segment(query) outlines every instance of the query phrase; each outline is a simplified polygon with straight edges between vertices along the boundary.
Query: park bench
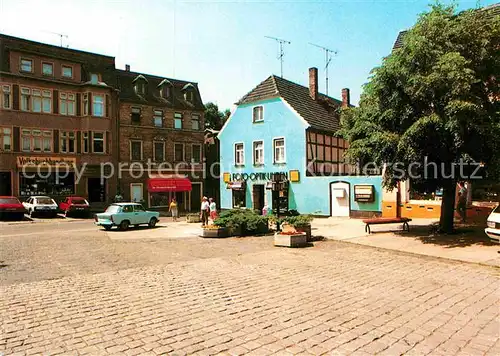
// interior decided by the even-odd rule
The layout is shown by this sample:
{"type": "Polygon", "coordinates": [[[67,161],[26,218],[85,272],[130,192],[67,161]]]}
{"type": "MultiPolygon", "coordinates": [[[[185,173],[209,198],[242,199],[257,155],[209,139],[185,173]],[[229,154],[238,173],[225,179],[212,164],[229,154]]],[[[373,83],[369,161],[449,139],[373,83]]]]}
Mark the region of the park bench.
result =
{"type": "Polygon", "coordinates": [[[365,232],[371,233],[370,226],[370,225],[391,224],[399,223],[403,223],[403,231],[408,231],[409,233],[409,226],[408,222],[412,220],[408,218],[395,217],[393,218],[374,218],[361,220],[366,224],[365,227],[365,232]]]}

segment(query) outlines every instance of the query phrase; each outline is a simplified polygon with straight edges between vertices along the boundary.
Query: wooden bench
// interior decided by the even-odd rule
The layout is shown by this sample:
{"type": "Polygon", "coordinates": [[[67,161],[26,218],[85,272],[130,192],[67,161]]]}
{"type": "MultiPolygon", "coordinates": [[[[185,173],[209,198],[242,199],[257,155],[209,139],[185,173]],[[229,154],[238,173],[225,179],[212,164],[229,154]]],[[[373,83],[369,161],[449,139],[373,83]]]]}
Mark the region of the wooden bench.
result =
{"type": "Polygon", "coordinates": [[[371,225],[388,224],[399,223],[403,223],[403,231],[408,231],[409,233],[409,226],[408,222],[409,222],[413,219],[405,218],[374,218],[370,219],[365,219],[361,221],[366,224],[365,227],[365,232],[371,233],[370,226],[371,225]]]}

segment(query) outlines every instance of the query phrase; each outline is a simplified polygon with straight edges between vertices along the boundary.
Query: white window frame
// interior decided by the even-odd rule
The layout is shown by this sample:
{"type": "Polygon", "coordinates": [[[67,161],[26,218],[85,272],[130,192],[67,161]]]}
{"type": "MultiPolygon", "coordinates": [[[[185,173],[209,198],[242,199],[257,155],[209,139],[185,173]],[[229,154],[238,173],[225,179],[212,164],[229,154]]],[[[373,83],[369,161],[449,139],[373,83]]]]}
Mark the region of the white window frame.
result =
{"type": "Polygon", "coordinates": [[[153,125],[156,127],[163,127],[164,115],[164,114],[163,110],[157,109],[153,109],[153,125]],[[158,126],[156,121],[159,117],[161,121],[159,126],[158,126]],[[157,115],[157,113],[160,113],[160,115],[157,115]]]}
{"type": "Polygon", "coordinates": [[[43,153],[53,152],[53,130],[36,129],[26,128],[21,128],[21,132],[20,134],[21,138],[20,143],[22,152],[45,152],[43,153]],[[24,138],[28,138],[30,142],[30,146],[28,150],[24,148],[24,138]],[[40,146],[40,150],[35,150],[35,140],[39,139],[40,146]],[[49,144],[49,148],[47,151],[45,148],[45,144],[47,141],[49,144]],[[34,132],[39,132],[39,134],[34,134],[34,132]],[[25,133],[25,131],[28,132],[30,133],[25,133]]]}
{"type": "Polygon", "coordinates": [[[154,140],[153,143],[153,161],[158,162],[156,155],[156,144],[162,144],[163,148],[163,160],[161,162],[165,161],[165,143],[164,141],[154,140]]]}
{"type": "Polygon", "coordinates": [[[73,66],[65,64],[61,66],[61,76],[62,78],[73,79],[74,75],[74,70],[73,66]],[[68,76],[64,74],[64,70],[65,68],[69,68],[71,71],[71,76],[68,76]]]}
{"type": "Polygon", "coordinates": [[[201,130],[201,115],[199,114],[192,114],[191,117],[191,129],[197,131],[201,130]],[[195,129],[193,124],[196,122],[197,122],[198,127],[196,128],[195,129]]]}
{"type": "Polygon", "coordinates": [[[20,72],[29,73],[33,73],[34,69],[34,63],[33,59],[26,58],[22,58],[21,56],[19,64],[19,68],[20,72]],[[28,72],[27,70],[23,70],[23,61],[29,61],[31,63],[30,65],[30,69],[28,72]]]}
{"type": "Polygon", "coordinates": [[[286,142],[285,137],[277,137],[273,138],[273,163],[276,164],[282,164],[286,163],[286,142]],[[276,141],[279,141],[277,140],[282,140],[283,142],[283,159],[282,161],[278,161],[277,159],[276,152],[276,141]]]}
{"type": "Polygon", "coordinates": [[[32,112],[41,113],[42,111],[43,104],[42,95],[42,90],[37,88],[33,88],[32,90],[31,88],[31,110],[32,112]],[[39,110],[37,110],[37,103],[39,107],[39,110]]]}
{"type": "Polygon", "coordinates": [[[92,131],[92,139],[91,141],[92,153],[103,154],[107,153],[106,152],[106,132],[104,131],[92,131]],[[103,136],[103,138],[98,140],[103,142],[103,151],[101,152],[96,152],[94,148],[95,148],[95,146],[94,144],[96,140],[95,137],[96,132],[98,134],[102,134],[103,136]]]}
{"type": "Polygon", "coordinates": [[[13,132],[12,127],[0,127],[0,152],[11,152],[13,149],[13,132]],[[10,148],[8,149],[5,148],[7,144],[6,143],[6,138],[8,138],[9,144],[8,144],[10,148]]]}
{"type": "Polygon", "coordinates": [[[197,164],[198,164],[202,163],[203,157],[203,149],[201,144],[192,144],[191,147],[191,162],[197,164]],[[193,148],[194,146],[198,146],[200,148],[199,153],[198,161],[195,161],[193,157],[194,157],[194,152],[193,148]]]}
{"type": "Polygon", "coordinates": [[[177,142],[177,143],[174,142],[174,162],[185,162],[186,160],[186,154],[185,145],[186,144],[177,142]],[[182,145],[183,149],[183,156],[181,161],[178,161],[176,155],[176,151],[175,147],[178,145],[182,145]]]}
{"type": "Polygon", "coordinates": [[[83,131],[82,134],[82,143],[81,141],[82,147],[82,153],[89,153],[92,141],[90,135],[88,131],[83,131]],[[85,141],[87,141],[87,149],[85,149],[85,141]]]}
{"type": "Polygon", "coordinates": [[[130,146],[129,144],[130,150],[130,161],[139,161],[136,159],[134,159],[132,153],[132,144],[135,143],[140,143],[140,158],[139,160],[142,161],[143,159],[143,141],[138,139],[131,139],[130,142],[130,146]]]}
{"type": "Polygon", "coordinates": [[[45,113],[51,113],[52,111],[52,91],[48,90],[42,90],[42,112],[45,113]],[[45,104],[48,104],[48,108],[47,110],[45,104]]]}
{"type": "Polygon", "coordinates": [[[259,123],[264,122],[264,106],[260,105],[259,105],[252,107],[252,122],[255,123],[259,123]],[[259,108],[261,108],[261,116],[260,120],[255,120],[255,110],[259,108]]]}
{"type": "Polygon", "coordinates": [[[30,88],[22,87],[20,89],[20,110],[23,111],[27,112],[31,111],[31,90],[30,88]],[[26,103],[27,107],[24,107],[24,104],[23,106],[24,100],[26,103]],[[25,97],[25,100],[24,99],[23,97],[25,97]],[[24,90],[24,94],[23,92],[24,90]]]}
{"type": "Polygon", "coordinates": [[[75,116],[76,114],[76,95],[75,93],[67,92],[60,92],[59,96],[59,114],[67,116],[75,116]],[[71,114],[69,108],[72,107],[72,112],[71,114]],[[63,110],[63,107],[65,107],[65,110],[63,110]]]}
{"type": "Polygon", "coordinates": [[[92,97],[92,116],[97,117],[105,117],[105,95],[103,94],[93,94],[92,97]],[[95,108],[97,104],[102,106],[102,111],[101,109],[102,114],[97,116],[95,108]],[[96,99],[98,97],[102,98],[102,100],[101,102],[97,102],[96,99]]]}
{"type": "Polygon", "coordinates": [[[2,92],[1,90],[2,98],[2,102],[1,104],[3,109],[12,109],[12,89],[10,85],[2,85],[2,92]],[[7,100],[5,99],[7,96],[7,100]],[[7,107],[6,105],[7,102],[7,107]]]}
{"type": "Polygon", "coordinates": [[[182,130],[184,125],[183,124],[184,117],[183,113],[175,112],[174,113],[174,129],[177,130],[182,130]],[[176,127],[176,120],[177,120],[180,119],[181,125],[181,127],[179,128],[176,127]],[[180,115],[180,117],[177,117],[177,115],[180,115]]]}
{"type": "Polygon", "coordinates": [[[89,114],[89,93],[83,93],[82,96],[82,110],[83,116],[88,116],[89,114]]]}
{"type": "Polygon", "coordinates": [[[235,142],[233,146],[234,161],[234,165],[237,166],[244,166],[245,164],[245,146],[243,142],[235,142]],[[237,149],[237,145],[241,145],[242,146],[241,151],[242,155],[242,159],[240,163],[237,158],[238,158],[237,149]]]}
{"type": "Polygon", "coordinates": [[[264,153],[264,140],[256,140],[252,142],[252,161],[254,166],[262,166],[265,164],[264,153]],[[262,157],[262,162],[256,162],[256,144],[258,143],[262,143],[261,153],[262,157]]]}
{"type": "Polygon", "coordinates": [[[74,131],[62,131],[61,129],[59,138],[60,142],[60,152],[62,153],[66,153],[75,154],[77,151],[77,133],[74,131]],[[69,144],[72,139],[73,141],[73,151],[70,151],[70,146],[69,144]],[[63,141],[65,144],[66,148],[64,151],[63,148],[63,141]],[[71,134],[73,134],[73,136],[71,139],[71,134]]]}
{"type": "Polygon", "coordinates": [[[54,76],[54,63],[50,62],[42,61],[42,75],[46,76],[50,76],[50,77],[54,76]],[[46,73],[45,74],[44,69],[46,65],[50,66],[51,70],[51,72],[50,73],[46,73]]]}

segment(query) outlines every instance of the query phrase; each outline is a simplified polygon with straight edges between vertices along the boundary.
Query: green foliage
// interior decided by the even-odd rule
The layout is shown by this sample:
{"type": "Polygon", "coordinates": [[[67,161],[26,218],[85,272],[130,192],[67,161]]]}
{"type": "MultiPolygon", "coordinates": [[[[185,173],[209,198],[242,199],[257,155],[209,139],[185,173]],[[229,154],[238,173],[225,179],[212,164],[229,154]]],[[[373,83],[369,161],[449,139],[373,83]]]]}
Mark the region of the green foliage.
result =
{"type": "Polygon", "coordinates": [[[263,233],[267,231],[268,221],[268,217],[259,215],[252,210],[244,209],[234,209],[222,212],[219,217],[213,223],[218,226],[235,230],[241,230],[242,235],[250,235],[254,234],[263,233]]]}
{"type": "Polygon", "coordinates": [[[296,228],[299,227],[309,226],[313,219],[313,216],[309,215],[296,215],[294,216],[290,216],[286,217],[281,221],[283,222],[281,223],[286,222],[290,225],[296,228]]]}
{"type": "Polygon", "coordinates": [[[217,104],[210,102],[205,105],[205,128],[217,130],[220,130],[225,122],[230,116],[230,112],[227,108],[224,112],[219,111],[217,104]]]}

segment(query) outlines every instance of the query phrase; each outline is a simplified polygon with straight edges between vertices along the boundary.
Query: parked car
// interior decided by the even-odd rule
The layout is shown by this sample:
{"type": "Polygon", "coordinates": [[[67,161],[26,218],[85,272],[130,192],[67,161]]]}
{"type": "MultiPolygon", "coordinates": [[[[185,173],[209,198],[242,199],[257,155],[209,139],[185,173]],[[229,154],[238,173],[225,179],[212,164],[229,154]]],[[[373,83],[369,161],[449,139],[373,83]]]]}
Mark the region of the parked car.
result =
{"type": "Polygon", "coordinates": [[[109,230],[114,226],[116,226],[121,230],[127,230],[131,225],[136,226],[143,224],[147,224],[151,228],[155,227],[159,219],[159,212],[149,211],[145,210],[141,204],[135,203],[114,203],[109,206],[104,213],[95,214],[95,224],[104,227],[104,229],[109,230]]]}
{"type": "Polygon", "coordinates": [[[485,229],[485,233],[487,234],[489,238],[495,242],[500,243],[500,205],[498,205],[492,212],[489,216],[487,220],[487,228],[485,229]]]}
{"type": "Polygon", "coordinates": [[[90,215],[90,205],[88,201],[84,198],[80,197],[67,197],[66,199],[59,203],[59,210],[63,212],[66,216],[75,215],[84,216],[86,217],[90,215]]]}
{"type": "Polygon", "coordinates": [[[51,198],[47,196],[33,196],[24,201],[23,205],[30,217],[34,217],[35,215],[42,216],[56,217],[58,210],[58,206],[56,202],[51,198]]]}
{"type": "Polygon", "coordinates": [[[16,197],[10,196],[0,196],[0,219],[22,220],[26,211],[23,205],[16,197]]]}

